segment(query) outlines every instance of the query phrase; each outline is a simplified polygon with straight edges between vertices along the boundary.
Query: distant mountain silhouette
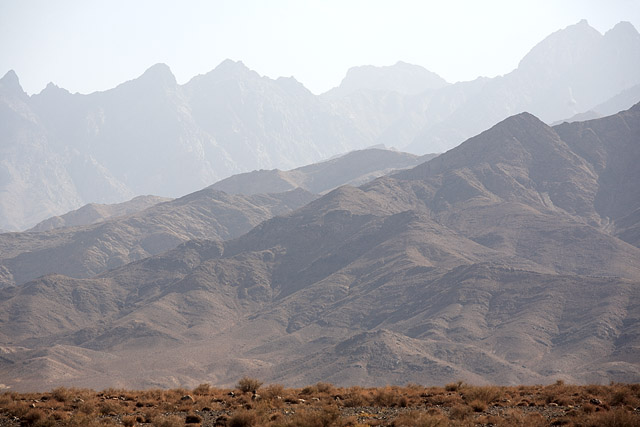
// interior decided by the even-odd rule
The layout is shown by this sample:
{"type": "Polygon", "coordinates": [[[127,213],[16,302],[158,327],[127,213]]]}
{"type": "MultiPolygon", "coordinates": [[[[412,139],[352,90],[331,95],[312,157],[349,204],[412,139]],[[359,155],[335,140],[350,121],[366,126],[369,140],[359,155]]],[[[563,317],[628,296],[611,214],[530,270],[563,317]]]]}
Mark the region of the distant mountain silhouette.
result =
{"type": "Polygon", "coordinates": [[[549,123],[586,111],[606,101],[624,90],[640,84],[640,35],[630,23],[621,22],[602,36],[584,21],[553,33],[533,48],[522,60],[517,69],[506,75],[477,83],[480,88],[470,96],[451,114],[439,123],[427,123],[406,149],[411,152],[442,152],[494,123],[510,115],[526,110],[549,123]]]}
{"type": "Polygon", "coordinates": [[[433,158],[436,154],[417,156],[406,153],[382,149],[366,149],[352,152],[337,158],[287,171],[273,170],[264,170],[235,175],[213,184],[212,188],[235,194],[256,194],[277,191],[286,191],[298,188],[302,188],[313,193],[321,194],[345,184],[359,185],[399,169],[406,169],[433,158]]]}
{"type": "Polygon", "coordinates": [[[168,201],[172,199],[153,196],[138,196],[131,200],[126,202],[115,204],[96,204],[94,203],[86,205],[77,210],[72,211],[62,215],[48,218],[27,231],[38,232],[60,228],[89,225],[105,221],[113,217],[118,217],[139,212],[144,210],[159,203],[168,201]]]}
{"type": "Polygon", "coordinates": [[[414,95],[430,89],[439,89],[449,84],[438,75],[419,66],[400,61],[394,65],[385,67],[363,66],[351,68],[339,86],[324,93],[323,97],[331,99],[345,96],[361,90],[376,91],[390,91],[408,95],[414,95]]]}
{"type": "Polygon", "coordinates": [[[297,387],[323,380],[343,385],[379,385],[412,382],[437,385],[456,380],[507,384],[567,382],[594,383],[640,380],[637,352],[640,311],[640,249],[638,242],[640,199],[638,183],[640,104],[610,117],[550,127],[529,112],[512,116],[432,160],[357,187],[344,185],[292,212],[264,221],[242,236],[227,241],[191,240],[169,251],[83,280],[53,274],[0,290],[0,374],[5,384],[17,389],[51,388],[58,385],[120,387],[194,386],[200,383],[234,384],[242,374],[297,387]]]}
{"type": "Polygon", "coordinates": [[[210,73],[195,78],[183,86],[178,85],[168,67],[162,63],[153,66],[137,79],[124,83],[111,90],[86,95],[72,94],[51,84],[39,94],[29,97],[22,90],[14,73],[8,73],[0,82],[0,122],[8,124],[2,127],[2,175],[0,205],[0,226],[14,230],[30,227],[47,217],[62,214],[89,202],[118,203],[139,194],[151,194],[174,197],[196,190],[238,172],[274,166],[288,168],[307,164],[369,145],[370,140],[361,136],[348,120],[335,113],[301,85],[291,79],[272,80],[258,75],[240,63],[226,61],[210,73]]]}

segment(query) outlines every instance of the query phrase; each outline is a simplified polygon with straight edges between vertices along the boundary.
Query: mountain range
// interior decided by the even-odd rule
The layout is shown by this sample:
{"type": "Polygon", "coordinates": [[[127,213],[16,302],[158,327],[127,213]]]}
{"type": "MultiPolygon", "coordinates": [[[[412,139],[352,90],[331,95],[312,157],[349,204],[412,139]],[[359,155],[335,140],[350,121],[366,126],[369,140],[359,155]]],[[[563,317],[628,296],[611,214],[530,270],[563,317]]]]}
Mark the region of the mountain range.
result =
{"type": "MultiPolygon", "coordinates": [[[[597,108],[617,96],[616,107],[624,110],[638,101],[634,88],[640,83],[640,36],[632,25],[623,21],[603,35],[583,21],[548,36],[526,55],[515,70],[503,76],[450,84],[422,67],[401,62],[389,67],[364,66],[351,69],[338,87],[316,97],[293,78],[269,79],[237,62],[226,60],[213,70],[180,85],[165,64],[156,64],[139,77],[107,91],[85,95],[73,94],[51,83],[41,93],[29,96],[21,88],[17,75],[10,70],[0,82],[0,229],[15,231],[29,229],[44,219],[61,215],[89,203],[116,204],[146,194],[175,198],[202,188],[232,175],[259,169],[292,169],[355,150],[382,144],[418,154],[443,152],[512,114],[528,111],[550,124],[597,108]]],[[[605,115],[618,111],[602,110],[605,115]]]]}
{"type": "MultiPolygon", "coordinates": [[[[549,126],[529,112],[513,115],[443,154],[410,168],[355,186],[345,184],[317,198],[301,188],[269,197],[276,208],[285,200],[302,200],[299,208],[261,222],[244,234],[222,236],[214,228],[167,251],[83,278],[52,274],[0,289],[0,380],[7,388],[30,390],[66,385],[89,387],[192,387],[203,382],[232,386],[242,374],[294,386],[326,381],[341,385],[440,384],[451,381],[512,384],[560,381],[584,383],[640,381],[640,202],[639,175],[640,103],[627,110],[599,119],[549,126]]],[[[127,225],[128,236],[150,225],[171,227],[201,194],[159,204],[121,220],[115,218],[88,227],[127,225]],[[179,216],[161,216],[157,210],[172,211],[185,206],[179,216]]],[[[245,194],[230,195],[208,187],[206,203],[192,208],[201,211],[219,199],[233,198],[234,216],[244,212],[240,200],[256,200],[245,194]]],[[[17,240],[29,238],[33,233],[10,233],[17,240]]],[[[46,233],[73,232],[74,228],[60,228],[46,233]]]]}
{"type": "Polygon", "coordinates": [[[77,278],[85,278],[139,259],[165,252],[186,241],[201,238],[225,240],[242,235],[264,220],[296,209],[316,198],[317,194],[347,183],[363,183],[390,172],[411,167],[432,156],[418,156],[378,148],[356,151],[328,161],[288,171],[258,171],[229,178],[209,187],[174,200],[150,196],[141,196],[120,204],[110,205],[90,204],[61,216],[45,220],[27,232],[0,234],[0,287],[21,284],[46,274],[62,274],[77,278]],[[277,177],[285,177],[286,186],[279,185],[277,177]],[[256,180],[263,185],[259,189],[256,180]],[[274,179],[265,179],[272,174],[274,179]]]}

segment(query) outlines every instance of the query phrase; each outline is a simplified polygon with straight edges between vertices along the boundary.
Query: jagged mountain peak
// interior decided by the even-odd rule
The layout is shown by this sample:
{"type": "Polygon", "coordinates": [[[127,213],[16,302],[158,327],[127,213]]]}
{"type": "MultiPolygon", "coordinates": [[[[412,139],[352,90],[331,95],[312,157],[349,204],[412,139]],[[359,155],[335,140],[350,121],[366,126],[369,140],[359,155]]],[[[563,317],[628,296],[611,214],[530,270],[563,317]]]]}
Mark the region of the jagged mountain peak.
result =
{"type": "Polygon", "coordinates": [[[175,77],[169,67],[169,66],[163,63],[157,63],[149,68],[140,76],[138,80],[151,81],[160,83],[164,85],[170,85],[172,86],[177,84],[175,77]]]}
{"type": "Polygon", "coordinates": [[[49,82],[45,88],[37,95],[42,96],[46,96],[67,95],[71,93],[67,90],[58,86],[52,82],[49,82]]]}
{"type": "Polygon", "coordinates": [[[199,86],[203,84],[206,86],[224,81],[233,80],[255,80],[260,78],[260,75],[246,66],[242,61],[235,61],[227,58],[212,70],[206,73],[194,77],[184,85],[187,89],[194,88],[199,88],[193,90],[198,91],[203,89],[199,86]]]}
{"type": "Polygon", "coordinates": [[[236,61],[229,59],[227,59],[222,62],[213,70],[206,75],[215,75],[220,77],[229,78],[247,77],[249,76],[258,77],[259,75],[254,71],[249,68],[241,61],[236,61]]]}
{"type": "Polygon", "coordinates": [[[19,79],[17,75],[14,70],[9,70],[0,80],[0,91],[7,92],[20,93],[24,93],[24,92],[20,84],[19,79]]]}
{"type": "Polygon", "coordinates": [[[598,31],[589,25],[587,21],[583,19],[578,23],[557,31],[548,36],[534,47],[520,62],[518,68],[520,69],[538,71],[541,66],[548,68],[563,69],[579,60],[583,55],[593,47],[595,43],[603,37],[598,31]]]}

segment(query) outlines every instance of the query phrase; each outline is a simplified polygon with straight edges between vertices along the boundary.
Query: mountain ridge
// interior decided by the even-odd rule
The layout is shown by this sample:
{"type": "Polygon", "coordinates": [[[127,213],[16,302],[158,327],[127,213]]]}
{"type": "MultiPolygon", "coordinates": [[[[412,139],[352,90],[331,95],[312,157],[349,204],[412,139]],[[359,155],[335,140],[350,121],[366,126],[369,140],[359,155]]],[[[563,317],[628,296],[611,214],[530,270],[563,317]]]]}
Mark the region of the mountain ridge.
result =
{"type": "Polygon", "coordinates": [[[229,60],[180,86],[166,64],[156,64],[134,79],[107,90],[86,95],[72,94],[52,84],[31,97],[24,92],[15,73],[9,72],[3,77],[0,118],[5,123],[0,168],[0,228],[16,231],[29,228],[47,217],[67,212],[88,203],[118,203],[146,193],[175,198],[237,173],[262,169],[290,169],[381,143],[420,154],[445,151],[508,116],[526,110],[551,123],[589,110],[639,83],[640,36],[631,24],[620,24],[602,35],[583,22],[554,33],[532,49],[517,69],[503,76],[449,84],[421,67],[400,62],[390,67],[365,67],[358,69],[372,78],[347,77],[357,88],[335,96],[315,96],[293,78],[269,79],[247,68],[243,63],[229,60]]]}
{"type": "MultiPolygon", "coordinates": [[[[527,112],[513,116],[428,162],[357,187],[342,186],[285,215],[262,222],[247,233],[228,241],[191,240],[168,252],[127,264],[85,280],[52,275],[0,290],[0,343],[7,351],[0,360],[0,374],[10,387],[90,386],[94,383],[138,387],[179,384],[188,387],[207,381],[231,385],[243,374],[294,386],[327,380],[337,384],[444,383],[454,380],[509,383],[633,381],[640,376],[637,360],[640,281],[640,248],[617,238],[615,227],[599,222],[598,193],[615,194],[615,182],[629,173],[612,159],[625,158],[631,164],[639,160],[640,106],[606,118],[551,127],[527,112]],[[49,303],[59,297],[65,319],[60,311],[37,311],[37,300],[49,303]],[[61,380],[58,366],[77,366],[76,373],[61,380]],[[41,356],[53,361],[49,367],[39,364],[41,356]],[[92,352],[88,360],[77,355],[92,352]],[[570,184],[564,193],[560,182],[570,184]],[[188,353],[190,365],[183,364],[188,353]]],[[[613,221],[635,219],[640,198],[634,191],[626,197],[611,197],[613,221]]]]}

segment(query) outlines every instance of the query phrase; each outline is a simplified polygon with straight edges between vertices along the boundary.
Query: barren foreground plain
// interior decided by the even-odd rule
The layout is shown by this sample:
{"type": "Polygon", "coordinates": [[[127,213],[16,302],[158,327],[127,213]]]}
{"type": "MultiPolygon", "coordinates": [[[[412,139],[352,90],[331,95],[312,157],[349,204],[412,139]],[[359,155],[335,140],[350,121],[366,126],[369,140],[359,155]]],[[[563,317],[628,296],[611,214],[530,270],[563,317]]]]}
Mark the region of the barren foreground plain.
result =
{"type": "Polygon", "coordinates": [[[458,381],[441,387],[426,387],[416,384],[376,388],[350,387],[336,387],[328,383],[320,383],[302,388],[286,388],[277,384],[265,386],[258,380],[244,377],[233,389],[216,388],[204,383],[193,389],[151,389],[143,391],[108,389],[98,392],[92,390],[60,387],[44,393],[28,393],[6,392],[0,395],[0,426],[165,426],[297,426],[301,427],[330,426],[583,426],[640,426],[640,384],[568,385],[561,381],[545,386],[472,386],[458,381]]]}

